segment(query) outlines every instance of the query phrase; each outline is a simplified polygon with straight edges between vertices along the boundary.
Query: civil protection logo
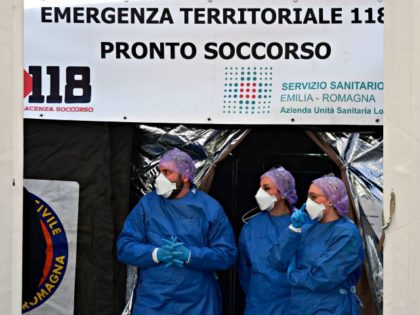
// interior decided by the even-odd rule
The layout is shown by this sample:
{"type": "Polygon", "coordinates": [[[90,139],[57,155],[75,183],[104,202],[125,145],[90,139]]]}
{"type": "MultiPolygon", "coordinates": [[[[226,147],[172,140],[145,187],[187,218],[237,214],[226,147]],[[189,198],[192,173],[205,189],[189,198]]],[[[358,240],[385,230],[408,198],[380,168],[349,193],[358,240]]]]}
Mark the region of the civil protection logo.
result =
{"type": "Polygon", "coordinates": [[[272,81],[273,67],[249,66],[247,67],[224,67],[224,73],[225,77],[224,82],[224,87],[222,113],[226,115],[259,115],[270,114],[271,110],[272,81]]]}
{"type": "Polygon", "coordinates": [[[40,222],[45,240],[47,245],[46,252],[46,257],[42,276],[35,294],[31,300],[22,302],[22,313],[28,312],[38,307],[48,300],[56,291],[65,275],[68,259],[68,244],[66,234],[63,226],[58,216],[50,206],[38,196],[31,194],[36,205],[36,209],[40,222]]]}

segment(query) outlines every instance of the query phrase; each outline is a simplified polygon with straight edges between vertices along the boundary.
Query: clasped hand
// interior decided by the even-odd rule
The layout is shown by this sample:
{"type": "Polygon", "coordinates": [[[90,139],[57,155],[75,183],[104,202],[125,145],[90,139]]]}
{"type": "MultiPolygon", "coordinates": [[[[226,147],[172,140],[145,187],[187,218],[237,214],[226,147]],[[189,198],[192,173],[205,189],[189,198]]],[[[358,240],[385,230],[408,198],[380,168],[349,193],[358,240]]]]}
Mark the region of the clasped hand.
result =
{"type": "Polygon", "coordinates": [[[190,250],[184,246],[183,242],[179,242],[176,236],[171,236],[171,240],[165,239],[161,239],[165,244],[158,249],[157,253],[157,257],[160,262],[164,263],[166,267],[173,265],[179,267],[183,267],[185,263],[189,260],[190,254],[190,250]]]}

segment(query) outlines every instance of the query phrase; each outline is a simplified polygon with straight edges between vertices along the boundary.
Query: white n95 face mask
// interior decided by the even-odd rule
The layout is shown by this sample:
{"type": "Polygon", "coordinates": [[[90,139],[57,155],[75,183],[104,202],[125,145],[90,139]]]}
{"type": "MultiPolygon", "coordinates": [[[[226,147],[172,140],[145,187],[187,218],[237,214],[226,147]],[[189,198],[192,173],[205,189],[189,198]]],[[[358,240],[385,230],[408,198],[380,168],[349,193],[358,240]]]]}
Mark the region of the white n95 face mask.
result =
{"type": "Polygon", "coordinates": [[[312,220],[316,219],[319,221],[322,219],[323,215],[323,211],[325,208],[324,204],[319,204],[313,201],[312,199],[308,198],[306,202],[306,210],[309,216],[312,220]]]}
{"type": "Polygon", "coordinates": [[[277,198],[267,193],[264,189],[260,188],[255,196],[255,197],[260,209],[263,211],[265,210],[270,211],[274,208],[274,204],[277,202],[277,198]]]}
{"type": "Polygon", "coordinates": [[[176,188],[176,183],[172,183],[168,178],[161,173],[160,174],[156,179],[155,182],[156,191],[158,195],[160,195],[165,198],[168,198],[177,187],[176,188]]]}

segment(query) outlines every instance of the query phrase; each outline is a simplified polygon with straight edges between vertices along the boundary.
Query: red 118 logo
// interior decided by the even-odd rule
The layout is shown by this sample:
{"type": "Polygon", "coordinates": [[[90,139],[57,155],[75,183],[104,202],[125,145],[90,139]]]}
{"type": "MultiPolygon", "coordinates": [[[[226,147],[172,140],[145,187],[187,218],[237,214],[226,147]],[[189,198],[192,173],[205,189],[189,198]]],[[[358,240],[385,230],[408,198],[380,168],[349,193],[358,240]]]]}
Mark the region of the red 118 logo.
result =
{"type": "MultiPolygon", "coordinates": [[[[49,95],[42,95],[42,66],[29,66],[28,71],[29,75],[25,74],[25,89],[24,96],[29,95],[28,102],[31,103],[55,103],[63,103],[63,97],[60,93],[60,67],[56,66],[46,66],[46,73],[50,79],[49,95]],[[31,84],[33,86],[27,86],[31,84]]],[[[92,89],[90,83],[90,67],[70,66],[66,68],[66,83],[64,87],[64,103],[89,103],[91,100],[91,95],[92,89]]]]}

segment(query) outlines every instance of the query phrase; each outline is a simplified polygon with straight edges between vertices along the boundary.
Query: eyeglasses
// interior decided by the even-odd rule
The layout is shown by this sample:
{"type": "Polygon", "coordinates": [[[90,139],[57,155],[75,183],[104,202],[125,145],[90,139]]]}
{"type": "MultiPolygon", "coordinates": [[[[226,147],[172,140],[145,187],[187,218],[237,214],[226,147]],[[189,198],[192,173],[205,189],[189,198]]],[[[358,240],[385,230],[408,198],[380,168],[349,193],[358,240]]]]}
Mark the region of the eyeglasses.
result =
{"type": "Polygon", "coordinates": [[[321,194],[316,194],[310,193],[306,196],[309,198],[314,201],[319,197],[325,197],[325,195],[321,194]]]}

